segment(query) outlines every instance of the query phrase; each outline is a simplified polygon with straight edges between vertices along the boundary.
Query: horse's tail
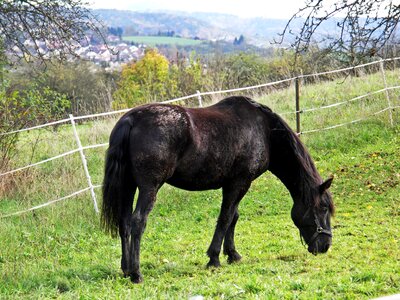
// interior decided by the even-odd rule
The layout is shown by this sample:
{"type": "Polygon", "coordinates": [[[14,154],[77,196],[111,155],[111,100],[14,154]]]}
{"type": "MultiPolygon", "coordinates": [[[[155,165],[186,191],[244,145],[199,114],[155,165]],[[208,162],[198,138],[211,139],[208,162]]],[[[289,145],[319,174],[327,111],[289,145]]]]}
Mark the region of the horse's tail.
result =
{"type": "Polygon", "coordinates": [[[117,236],[120,216],[123,209],[123,205],[126,201],[128,185],[133,185],[133,182],[128,182],[127,178],[131,178],[129,154],[129,140],[131,129],[133,125],[131,117],[127,116],[118,121],[110,136],[109,147],[106,154],[105,169],[102,191],[103,197],[101,217],[101,221],[103,228],[113,236],[117,236]]]}

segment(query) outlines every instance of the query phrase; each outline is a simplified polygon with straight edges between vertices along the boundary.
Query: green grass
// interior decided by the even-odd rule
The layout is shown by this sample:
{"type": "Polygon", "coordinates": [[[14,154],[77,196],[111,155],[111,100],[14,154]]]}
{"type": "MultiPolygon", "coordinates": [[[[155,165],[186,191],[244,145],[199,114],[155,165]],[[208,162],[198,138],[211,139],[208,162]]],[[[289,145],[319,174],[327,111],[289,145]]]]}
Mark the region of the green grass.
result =
{"type": "Polygon", "coordinates": [[[197,40],[185,38],[172,37],[154,36],[123,36],[123,40],[126,41],[142,44],[145,44],[152,47],[159,45],[169,45],[188,46],[192,46],[197,45],[202,43],[202,41],[201,40],[197,40]]]}
{"type": "MultiPolygon", "coordinates": [[[[291,199],[286,189],[272,174],[266,173],[256,180],[240,205],[241,216],[237,226],[236,244],[244,259],[239,264],[229,265],[222,259],[222,267],[218,269],[206,269],[207,257],[205,253],[211,240],[221,201],[221,191],[188,192],[165,185],[160,191],[156,205],[150,216],[142,242],[141,264],[145,282],[136,286],[122,276],[120,269],[120,242],[103,233],[99,225],[99,216],[95,214],[89,193],[56,204],[21,216],[0,219],[0,299],[60,298],[65,299],[187,299],[191,296],[200,295],[207,299],[368,299],[400,292],[400,204],[398,200],[400,185],[400,162],[398,112],[394,113],[396,124],[392,129],[387,122],[387,115],[378,116],[356,124],[327,131],[302,136],[322,176],[335,175],[332,191],[338,212],[333,220],[334,239],[332,249],[325,255],[312,256],[301,244],[298,231],[290,219],[291,199]]],[[[0,213],[4,214],[26,208],[57,198],[87,186],[79,156],[76,154],[12,176],[0,201],[0,213]]],[[[19,152],[14,161],[16,167],[76,148],[70,126],[64,125],[55,132],[43,130],[22,135],[19,145],[19,152]],[[34,157],[30,155],[33,142],[38,143],[34,157]]],[[[311,107],[343,100],[380,86],[378,79],[371,76],[341,83],[334,82],[302,87],[302,107],[311,107]]],[[[385,97],[379,95],[373,101],[349,104],[339,109],[303,115],[302,127],[309,129],[323,127],[353,119],[384,106],[385,97]]],[[[77,126],[83,145],[105,143],[115,120],[106,120],[77,126]]],[[[258,99],[278,111],[292,111],[293,90],[286,91],[273,93],[258,99]]],[[[90,171],[94,185],[102,182],[104,148],[86,150],[90,171]]],[[[389,80],[396,80],[396,74],[390,74],[389,80]]],[[[288,116],[288,120],[292,126],[295,120],[288,116]]],[[[398,101],[397,94],[392,94],[394,101],[398,101]]]]}

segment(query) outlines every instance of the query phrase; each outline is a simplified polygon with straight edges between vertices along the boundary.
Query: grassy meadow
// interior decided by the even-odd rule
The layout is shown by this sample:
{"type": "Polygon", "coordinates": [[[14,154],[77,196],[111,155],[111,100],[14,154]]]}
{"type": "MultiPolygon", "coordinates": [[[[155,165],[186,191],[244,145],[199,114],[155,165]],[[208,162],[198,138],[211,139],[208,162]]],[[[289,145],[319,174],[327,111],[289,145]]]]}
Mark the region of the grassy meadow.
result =
{"type": "MultiPolygon", "coordinates": [[[[221,201],[221,191],[188,192],[165,185],[160,191],[142,240],[141,261],[144,283],[135,285],[123,277],[120,268],[120,241],[105,234],[99,226],[99,217],[94,211],[89,192],[38,210],[17,216],[0,219],[0,299],[36,299],[41,298],[80,299],[188,299],[199,294],[206,299],[367,299],[400,292],[400,121],[398,109],[393,111],[394,127],[388,125],[388,111],[355,124],[324,131],[302,135],[302,139],[307,146],[322,176],[335,175],[335,180],[331,189],[337,209],[333,224],[333,246],[327,254],[315,256],[309,254],[300,241],[299,234],[290,217],[292,201],[283,184],[268,172],[256,180],[240,205],[241,216],[236,228],[236,246],[243,258],[241,262],[229,266],[222,257],[222,268],[206,269],[207,257],[205,253],[211,240],[221,201]]],[[[3,178],[0,187],[0,216],[59,198],[88,186],[78,154],[78,153],[3,178]]],[[[303,109],[336,103],[384,87],[380,74],[301,86],[301,105],[303,109]]],[[[13,161],[16,168],[74,149],[76,145],[69,125],[63,125],[53,130],[39,130],[22,134],[18,145],[19,151],[13,161]]],[[[382,93],[340,106],[302,114],[302,131],[325,127],[365,117],[388,106],[386,95],[382,93]]],[[[78,125],[78,130],[83,146],[106,142],[115,119],[106,119],[78,125]]],[[[274,110],[283,113],[294,111],[294,88],[254,97],[274,110]]],[[[85,150],[92,180],[95,185],[101,184],[105,147],[85,150]]],[[[397,72],[387,72],[388,85],[395,85],[400,78],[397,72]]],[[[392,106],[400,105],[399,92],[390,91],[392,106]]],[[[288,113],[285,118],[294,127],[294,116],[288,113]]],[[[96,189],[97,197],[101,202],[100,190],[96,189]]]]}

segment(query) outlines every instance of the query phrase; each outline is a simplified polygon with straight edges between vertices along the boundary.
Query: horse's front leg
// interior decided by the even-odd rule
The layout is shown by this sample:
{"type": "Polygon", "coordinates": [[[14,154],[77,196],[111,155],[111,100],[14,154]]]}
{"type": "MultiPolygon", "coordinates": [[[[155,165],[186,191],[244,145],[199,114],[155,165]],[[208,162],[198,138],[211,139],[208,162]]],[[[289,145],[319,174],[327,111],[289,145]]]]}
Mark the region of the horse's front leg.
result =
{"type": "Polygon", "coordinates": [[[143,281],[142,275],[140,271],[140,248],[141,238],[145,229],[148,216],[152,209],[154,205],[156,198],[157,188],[139,187],[139,195],[135,210],[132,216],[131,227],[131,251],[130,249],[131,257],[131,271],[130,275],[131,281],[135,283],[139,283],[143,281]]]}
{"type": "Polygon", "coordinates": [[[227,230],[224,240],[223,251],[224,254],[228,256],[228,263],[233,263],[241,260],[241,256],[236,250],[234,241],[234,237],[235,227],[239,217],[238,209],[236,209],[233,219],[228,229],[227,230]]]}
{"type": "Polygon", "coordinates": [[[232,183],[223,187],[223,199],[220,214],[217,223],[216,229],[211,243],[207,253],[210,259],[206,267],[219,267],[220,265],[219,255],[220,253],[222,242],[227,233],[228,229],[231,225],[233,221],[238,221],[234,219],[236,214],[239,203],[247,191],[250,186],[250,182],[240,182],[232,183]]]}

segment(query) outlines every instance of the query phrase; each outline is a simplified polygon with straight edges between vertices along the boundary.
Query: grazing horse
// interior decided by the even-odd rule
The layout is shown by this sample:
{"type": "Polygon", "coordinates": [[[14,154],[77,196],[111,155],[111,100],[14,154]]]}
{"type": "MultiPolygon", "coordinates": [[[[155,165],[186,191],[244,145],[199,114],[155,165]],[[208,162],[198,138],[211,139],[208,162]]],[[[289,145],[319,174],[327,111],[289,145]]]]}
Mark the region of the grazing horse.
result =
{"type": "Polygon", "coordinates": [[[121,265],[123,273],[136,283],[142,281],[139,258],[141,238],[145,228],[148,216],[154,205],[157,193],[163,184],[167,183],[182,189],[196,191],[222,188],[222,204],[214,235],[207,252],[209,259],[207,266],[220,266],[219,254],[223,242],[223,253],[228,256],[228,263],[239,261],[241,257],[235,248],[234,237],[235,227],[239,217],[238,208],[239,203],[248,190],[252,181],[268,170],[280,179],[289,191],[294,201],[291,216],[302,237],[308,245],[308,251],[314,254],[326,252],[330,246],[332,241],[330,218],[335,209],[328,189],[333,178],[323,181],[317,171],[309,154],[298,137],[282,119],[267,107],[245,97],[230,97],[206,108],[186,108],[174,105],[150,104],[134,108],[124,115],[116,124],[111,134],[106,158],[103,188],[102,225],[115,236],[119,230],[122,246],[122,256],[121,265]],[[139,193],[135,209],[132,208],[135,192],[138,187],[139,193]]]}

